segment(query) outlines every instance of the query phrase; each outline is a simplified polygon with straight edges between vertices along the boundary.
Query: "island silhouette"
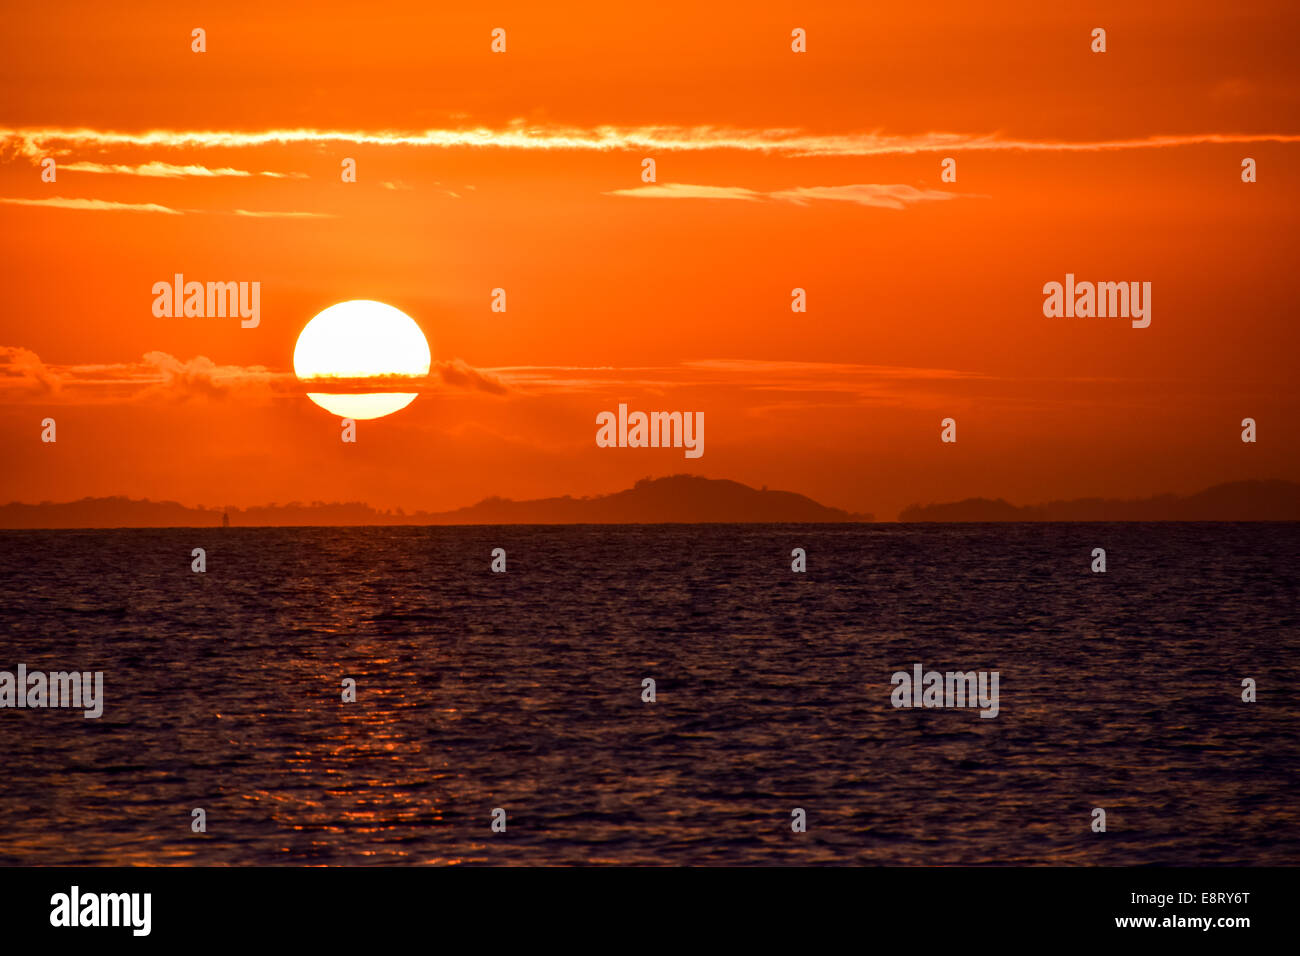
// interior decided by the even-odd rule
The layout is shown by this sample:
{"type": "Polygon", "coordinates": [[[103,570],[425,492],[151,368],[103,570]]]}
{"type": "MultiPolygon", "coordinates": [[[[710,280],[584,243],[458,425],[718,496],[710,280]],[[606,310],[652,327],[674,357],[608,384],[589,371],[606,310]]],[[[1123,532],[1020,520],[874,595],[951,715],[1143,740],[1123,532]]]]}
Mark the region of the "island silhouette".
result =
{"type": "MultiPolygon", "coordinates": [[[[520,501],[494,496],[456,510],[437,512],[376,509],[362,502],[296,502],[249,507],[192,507],[173,502],[119,497],[90,497],[71,502],[11,503],[0,506],[0,529],[142,528],[149,527],[555,524],[762,523],[868,523],[876,516],[824,505],[802,494],[753,487],[731,480],[680,474],[639,480],[632,488],[609,494],[581,497],[566,496],[520,501]]],[[[900,522],[1300,521],[1300,483],[1281,480],[1227,482],[1188,496],[1169,494],[1134,500],[1091,498],[1018,506],[1001,499],[973,498],[955,502],[908,506],[899,515],[900,522]]]]}
{"type": "Polygon", "coordinates": [[[1247,480],[1220,484],[1188,496],[1168,494],[1133,500],[1090,498],[1053,501],[1037,505],[1015,506],[1002,499],[973,498],[951,503],[908,506],[899,513],[899,522],[997,522],[1244,521],[1300,521],[1300,484],[1283,480],[1247,480]]]}
{"type": "Polygon", "coordinates": [[[66,503],[10,504],[0,506],[0,529],[54,529],[136,527],[210,527],[223,523],[223,516],[229,517],[229,526],[467,525],[482,524],[786,523],[871,522],[875,517],[826,506],[798,493],[753,488],[735,481],[680,474],[639,480],[632,488],[610,494],[576,498],[571,496],[519,501],[493,496],[470,506],[443,512],[380,510],[363,503],[294,502],[241,509],[190,507],[174,502],[120,497],[88,498],[66,503]]]}

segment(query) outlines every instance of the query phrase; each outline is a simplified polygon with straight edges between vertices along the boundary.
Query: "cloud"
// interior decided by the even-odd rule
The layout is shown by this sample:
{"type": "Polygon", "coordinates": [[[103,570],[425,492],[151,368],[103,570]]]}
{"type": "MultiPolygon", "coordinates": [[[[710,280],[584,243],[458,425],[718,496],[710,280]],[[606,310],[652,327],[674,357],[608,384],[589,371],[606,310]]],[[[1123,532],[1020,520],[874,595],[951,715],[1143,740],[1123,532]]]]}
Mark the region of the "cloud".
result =
{"type": "Polygon", "coordinates": [[[228,167],[212,168],[200,165],[179,165],[157,161],[137,165],[123,164],[109,164],[86,161],[59,164],[58,170],[100,174],[131,175],[154,178],[259,177],[284,178],[307,178],[303,173],[281,173],[265,171],[256,172],[228,167]]]}
{"type": "Polygon", "coordinates": [[[742,200],[748,201],[773,200],[805,205],[812,200],[844,201],[874,207],[900,209],[919,202],[949,200],[962,194],[937,190],[924,190],[905,184],[857,184],[834,186],[802,187],[766,192],[740,187],[707,186],[683,184],[661,184],[609,191],[605,195],[646,198],[742,200]]]}
{"type": "MultiPolygon", "coordinates": [[[[56,197],[40,199],[9,197],[0,197],[0,204],[4,204],[91,211],[133,212],[160,213],[170,215],[203,214],[228,214],[223,210],[177,209],[153,203],[125,203],[94,199],[56,197]]],[[[227,213],[243,217],[305,219],[336,218],[335,214],[300,211],[258,211],[233,209],[227,213]]]]}
{"type": "Polygon", "coordinates": [[[459,359],[435,363],[437,371],[443,382],[450,385],[471,388],[499,395],[505,394],[508,390],[505,384],[497,377],[489,373],[475,369],[459,359]]]}
{"type": "Polygon", "coordinates": [[[874,365],[870,364],[818,362],[785,360],[722,359],[706,359],[682,362],[684,368],[749,375],[774,376],[811,376],[820,378],[829,375],[865,375],[898,379],[984,379],[989,377],[982,374],[950,369],[874,365]]]}
{"type": "Polygon", "coordinates": [[[1090,152],[1235,144],[1300,142],[1300,133],[1198,133],[1154,135],[1140,138],[1077,141],[1022,139],[995,133],[928,132],[917,134],[891,134],[879,132],[811,133],[796,129],[740,129],[710,126],[571,127],[532,125],[517,121],[500,128],[480,127],[410,131],[376,131],[298,128],[255,131],[215,130],[156,130],[137,132],[58,127],[0,128],[0,147],[32,160],[74,149],[165,148],[235,149],[268,145],[337,144],[427,148],[490,148],[516,150],[593,151],[638,150],[685,151],[733,150],[803,156],[843,156],[856,157],[944,151],[1023,151],[1090,152]]]}
{"type": "Polygon", "coordinates": [[[12,387],[42,395],[54,395],[62,388],[58,375],[46,367],[35,352],[21,347],[0,346],[0,388],[12,387]]]}
{"type": "MultiPolygon", "coordinates": [[[[418,131],[318,129],[308,128],[253,130],[153,130],[129,132],[78,127],[0,127],[0,156],[17,156],[35,164],[48,155],[76,157],[65,170],[164,178],[248,177],[304,178],[301,173],[254,172],[233,166],[167,162],[153,157],[160,150],[234,150],[275,145],[334,145],[429,149],[485,149],[584,152],[633,151],[737,151],[791,157],[862,157],[988,151],[1053,152],[1096,152],[1265,143],[1300,143],[1300,133],[1191,133],[1104,140],[1025,139],[994,132],[937,132],[894,134],[877,131],[813,133],[798,129],[750,129],[707,126],[568,127],[519,121],[496,127],[435,128],[418,131]],[[148,151],[149,161],[132,163],[129,156],[112,161],[82,159],[87,152],[148,151]]],[[[681,198],[804,203],[815,200],[845,201],[873,207],[900,209],[920,202],[953,198],[951,193],[896,184],[860,184],[795,188],[763,193],[742,187],[683,184],[666,184],[614,191],[610,195],[645,198],[681,198]]],[[[150,212],[175,215],[202,210],[179,210],[153,203],[120,203],[103,200],[0,198],[0,203],[85,210],[150,212]]],[[[327,213],[235,210],[234,215],[258,218],[314,219],[331,217],[327,213]]],[[[384,180],[382,189],[403,189],[405,184],[384,180]]],[[[459,199],[459,192],[447,190],[447,195],[459,199]]]]}
{"type": "MultiPolygon", "coordinates": [[[[334,214],[299,211],[253,211],[241,209],[234,209],[231,214],[244,217],[265,218],[301,218],[305,219],[328,218],[337,218],[334,214]]],[[[194,212],[200,212],[200,210],[190,210],[194,212]]]]}
{"type": "Polygon", "coordinates": [[[399,375],[343,376],[321,375],[303,381],[300,389],[332,393],[360,394],[389,391],[406,392],[437,388],[442,385],[481,391],[497,395],[505,394],[510,390],[499,377],[489,372],[477,369],[460,359],[433,361],[428,375],[399,375]]]}
{"type": "MultiPolygon", "coordinates": [[[[202,402],[260,404],[286,399],[303,400],[307,391],[342,393],[457,390],[467,394],[486,394],[535,403],[542,415],[549,401],[600,402],[599,407],[641,395],[671,396],[681,391],[695,401],[707,401],[710,395],[739,396],[749,418],[788,413],[802,414],[813,408],[859,409],[872,406],[950,409],[975,399],[983,404],[1031,409],[1047,406],[1096,406],[1098,380],[1113,386],[1110,402],[1118,407],[1141,405],[1149,396],[1152,383],[1146,380],[1071,378],[1050,380],[992,375],[967,370],[833,362],[731,358],[691,360],[669,365],[634,367],[586,366],[518,366],[478,369],[458,359],[435,362],[428,377],[377,376],[363,379],[323,379],[301,383],[291,371],[256,365],[222,365],[203,355],[184,360],[162,351],[150,351],[134,362],[68,365],[45,363],[34,351],[18,346],[0,346],[0,398],[9,404],[86,405],[202,402]]],[[[1174,394],[1186,384],[1172,380],[1158,383],[1162,391],[1174,394]]]]}
{"type": "MultiPolygon", "coordinates": [[[[1031,412],[1048,408],[1096,408],[1099,402],[1118,408],[1150,408],[1158,395],[1178,395],[1197,401],[1182,380],[1111,377],[1103,379],[1081,376],[1062,378],[993,374],[969,369],[751,358],[708,358],[647,367],[535,366],[498,367],[484,370],[500,378],[516,397],[548,408],[550,402],[562,402],[573,408],[611,408],[618,402],[653,402],[655,407],[711,407],[715,400],[756,422],[778,415],[805,419],[810,410],[838,409],[852,412],[870,408],[902,408],[940,412],[933,421],[977,403],[982,408],[1010,408],[1031,412]],[[1098,392],[1099,381],[1107,386],[1098,392]]],[[[1258,388],[1277,388],[1273,383],[1258,388]]]]}
{"type": "Polygon", "coordinates": [[[905,394],[920,394],[934,389],[947,390],[992,381],[990,376],[962,370],[827,362],[737,359],[688,360],[674,365],[628,368],[603,367],[527,366],[506,367],[487,370],[516,392],[532,394],[565,394],[606,393],[631,390],[665,392],[676,388],[742,390],[761,395],[780,393],[802,396],[802,401],[815,404],[832,398],[843,404],[890,399],[905,394]]]}
{"type": "Polygon", "coordinates": [[[502,396],[574,395],[632,389],[667,391],[678,387],[743,389],[767,395],[781,393],[855,402],[931,385],[946,388],[989,379],[984,375],[952,369],[931,369],[846,363],[740,359],[703,359],[662,366],[631,367],[589,366],[520,366],[478,369],[459,359],[434,361],[428,376],[413,377],[385,375],[360,378],[321,378],[301,383],[292,371],[259,366],[222,365],[203,355],[184,360],[162,351],[150,351],[134,362],[68,365],[48,364],[26,348],[0,346],[0,392],[10,402],[23,397],[73,404],[120,402],[255,399],[302,395],[306,390],[339,393],[456,389],[502,396]]]}
{"type": "Polygon", "coordinates": [[[125,203],[94,199],[54,197],[42,199],[0,197],[1,204],[97,211],[121,211],[159,213],[171,215],[182,215],[183,211],[153,203],[125,203]]]}
{"type": "Polygon", "coordinates": [[[605,195],[621,196],[641,198],[706,199],[757,201],[770,195],[741,187],[733,187],[698,185],[673,183],[652,185],[609,191],[605,195]]]}
{"type": "MultiPolygon", "coordinates": [[[[126,402],[242,399],[262,402],[277,396],[302,395],[310,388],[289,370],[279,370],[259,365],[222,365],[203,355],[184,360],[162,351],[149,351],[137,362],[67,365],[47,364],[32,350],[14,346],[0,346],[0,394],[12,402],[23,398],[58,401],[64,404],[86,404],[126,402]]],[[[447,386],[499,395],[507,394],[509,388],[498,376],[456,359],[436,362],[428,377],[376,376],[365,378],[332,378],[315,380],[310,390],[354,393],[435,389],[447,386]]]]}
{"type": "MultiPolygon", "coordinates": [[[[542,402],[566,401],[574,408],[592,402],[596,408],[608,408],[621,401],[653,400],[657,407],[705,406],[717,398],[753,420],[776,414],[802,416],[813,409],[859,410],[876,406],[944,411],[933,422],[977,401],[982,408],[1012,408],[1030,411],[1053,407],[1095,409],[1100,401],[1116,408],[1151,408],[1160,395],[1180,395],[1193,402],[1201,399],[1183,380],[1076,376],[1064,378],[992,374],[968,369],[754,358],[711,358],[687,360],[676,364],[638,367],[580,366],[515,366],[484,369],[503,381],[516,397],[542,402]]],[[[1249,394],[1261,394],[1278,384],[1251,384],[1249,394]]]]}
{"type": "Polygon", "coordinates": [[[147,352],[138,362],[65,365],[44,363],[33,351],[24,348],[0,346],[0,390],[9,401],[24,397],[56,400],[65,404],[87,404],[105,402],[138,401],[160,397],[183,399],[198,397],[215,399],[227,397],[237,391],[246,396],[252,390],[267,398],[272,388],[284,385],[286,378],[292,379],[292,373],[279,373],[261,366],[222,366],[203,356],[184,361],[161,351],[147,352]]]}
{"type": "Polygon", "coordinates": [[[903,209],[906,205],[929,201],[939,201],[957,198],[960,194],[939,190],[920,189],[906,184],[854,184],[838,186],[802,187],[769,193],[770,198],[804,204],[811,200],[845,201],[862,205],[898,209],[903,209]]]}
{"type": "Polygon", "coordinates": [[[145,401],[160,397],[183,401],[194,398],[225,399],[237,388],[244,396],[255,391],[261,399],[269,397],[271,386],[285,381],[284,373],[276,373],[262,366],[220,366],[203,355],[184,361],[162,351],[150,351],[143,356],[143,368],[155,371],[154,380],[132,398],[136,401],[145,401]]]}

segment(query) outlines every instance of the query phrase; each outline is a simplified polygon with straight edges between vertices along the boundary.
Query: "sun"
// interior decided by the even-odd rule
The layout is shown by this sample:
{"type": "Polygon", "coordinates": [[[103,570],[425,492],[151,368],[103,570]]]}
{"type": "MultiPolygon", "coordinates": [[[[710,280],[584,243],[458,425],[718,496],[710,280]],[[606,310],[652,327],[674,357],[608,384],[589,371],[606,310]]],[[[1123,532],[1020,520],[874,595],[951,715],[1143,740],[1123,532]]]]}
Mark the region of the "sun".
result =
{"type": "MultiPolygon", "coordinates": [[[[432,355],[420,326],[402,311],[378,301],[358,299],[338,303],[323,310],[307,323],[297,339],[292,363],[298,380],[327,388],[330,379],[350,380],[386,377],[381,385],[386,387],[390,376],[394,387],[401,387],[406,376],[422,382],[429,373],[432,355]]],[[[308,397],[319,406],[342,418],[371,419],[389,415],[409,405],[418,396],[418,391],[379,391],[352,392],[344,391],[308,392],[308,397]]]]}

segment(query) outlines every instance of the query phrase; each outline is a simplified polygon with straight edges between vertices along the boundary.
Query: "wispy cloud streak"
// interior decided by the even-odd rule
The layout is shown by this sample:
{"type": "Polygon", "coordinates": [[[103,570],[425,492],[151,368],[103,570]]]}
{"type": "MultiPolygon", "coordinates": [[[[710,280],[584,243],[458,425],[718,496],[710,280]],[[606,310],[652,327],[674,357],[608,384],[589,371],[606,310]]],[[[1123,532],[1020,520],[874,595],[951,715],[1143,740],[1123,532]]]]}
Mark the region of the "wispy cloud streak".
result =
{"type": "Polygon", "coordinates": [[[59,171],[85,172],[94,174],[139,176],[149,178],[243,178],[258,177],[281,178],[306,178],[305,174],[264,171],[257,172],[228,167],[209,167],[195,164],[181,165],[157,161],[141,164],[111,164],[86,161],[77,161],[60,164],[59,171]]]}
{"type": "Polygon", "coordinates": [[[150,351],[134,362],[62,365],[44,362],[37,353],[22,347],[0,345],[0,392],[8,400],[50,400],[66,404],[145,402],[155,399],[177,400],[243,398],[263,401],[278,395],[300,395],[305,392],[359,393],[447,388],[505,395],[510,388],[491,371],[476,369],[458,358],[435,362],[428,376],[381,375],[362,378],[324,377],[300,381],[293,371],[258,366],[220,365],[204,355],[185,360],[161,351],[150,351]]]}
{"type": "Polygon", "coordinates": [[[259,218],[319,219],[324,218],[337,218],[335,214],[301,211],[259,211],[240,209],[234,209],[232,214],[237,216],[259,218]]]}
{"type": "Polygon", "coordinates": [[[126,203],[94,199],[54,197],[37,199],[12,197],[0,197],[0,204],[54,208],[88,211],[116,211],[158,213],[170,215],[183,215],[183,211],[155,203],[126,203]]]}
{"type": "Polygon", "coordinates": [[[1215,145],[1300,142],[1300,133],[1202,133],[1162,134],[1139,138],[1081,141],[1024,139],[996,133],[929,132],[918,134],[891,134],[879,132],[817,133],[791,129],[748,130],[709,126],[575,127],[544,126],[516,123],[500,128],[481,127],[414,131],[376,131],[298,128],[254,131],[220,130],[156,130],[133,132],[61,127],[0,128],[0,144],[28,159],[86,148],[107,149],[127,147],[235,149],[271,145],[340,143],[359,145],[429,148],[490,148],[516,150],[601,151],[649,149],[671,151],[733,150],[806,156],[872,156],[944,151],[1016,151],[1091,152],[1215,145]]]}
{"type": "Polygon", "coordinates": [[[152,213],[171,215],[202,214],[228,214],[242,217],[265,218],[310,219],[337,218],[334,214],[302,211],[281,211],[263,210],[259,211],[240,209],[228,210],[178,209],[154,203],[126,203],[96,199],[56,197],[42,198],[0,197],[0,204],[87,211],[152,213]]]}
{"type": "Polygon", "coordinates": [[[845,201],[861,205],[883,208],[900,209],[922,202],[948,200],[963,195],[939,190],[925,190],[904,184],[854,184],[834,186],[800,187],[766,192],[740,187],[728,187],[682,184],[656,184],[610,191],[606,195],[640,198],[709,199],[755,201],[766,200],[790,202],[799,205],[805,205],[814,200],[845,201]]]}

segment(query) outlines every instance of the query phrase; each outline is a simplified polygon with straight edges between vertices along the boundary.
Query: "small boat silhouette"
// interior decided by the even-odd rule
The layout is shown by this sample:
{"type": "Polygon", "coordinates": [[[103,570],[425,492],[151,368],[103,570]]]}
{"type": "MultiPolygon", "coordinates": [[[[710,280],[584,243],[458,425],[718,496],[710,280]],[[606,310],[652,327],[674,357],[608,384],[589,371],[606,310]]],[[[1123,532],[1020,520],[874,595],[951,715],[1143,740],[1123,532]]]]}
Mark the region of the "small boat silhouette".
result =
{"type": "Polygon", "coordinates": [[[223,511],[221,527],[225,528],[229,528],[230,524],[228,513],[223,511]]]}

